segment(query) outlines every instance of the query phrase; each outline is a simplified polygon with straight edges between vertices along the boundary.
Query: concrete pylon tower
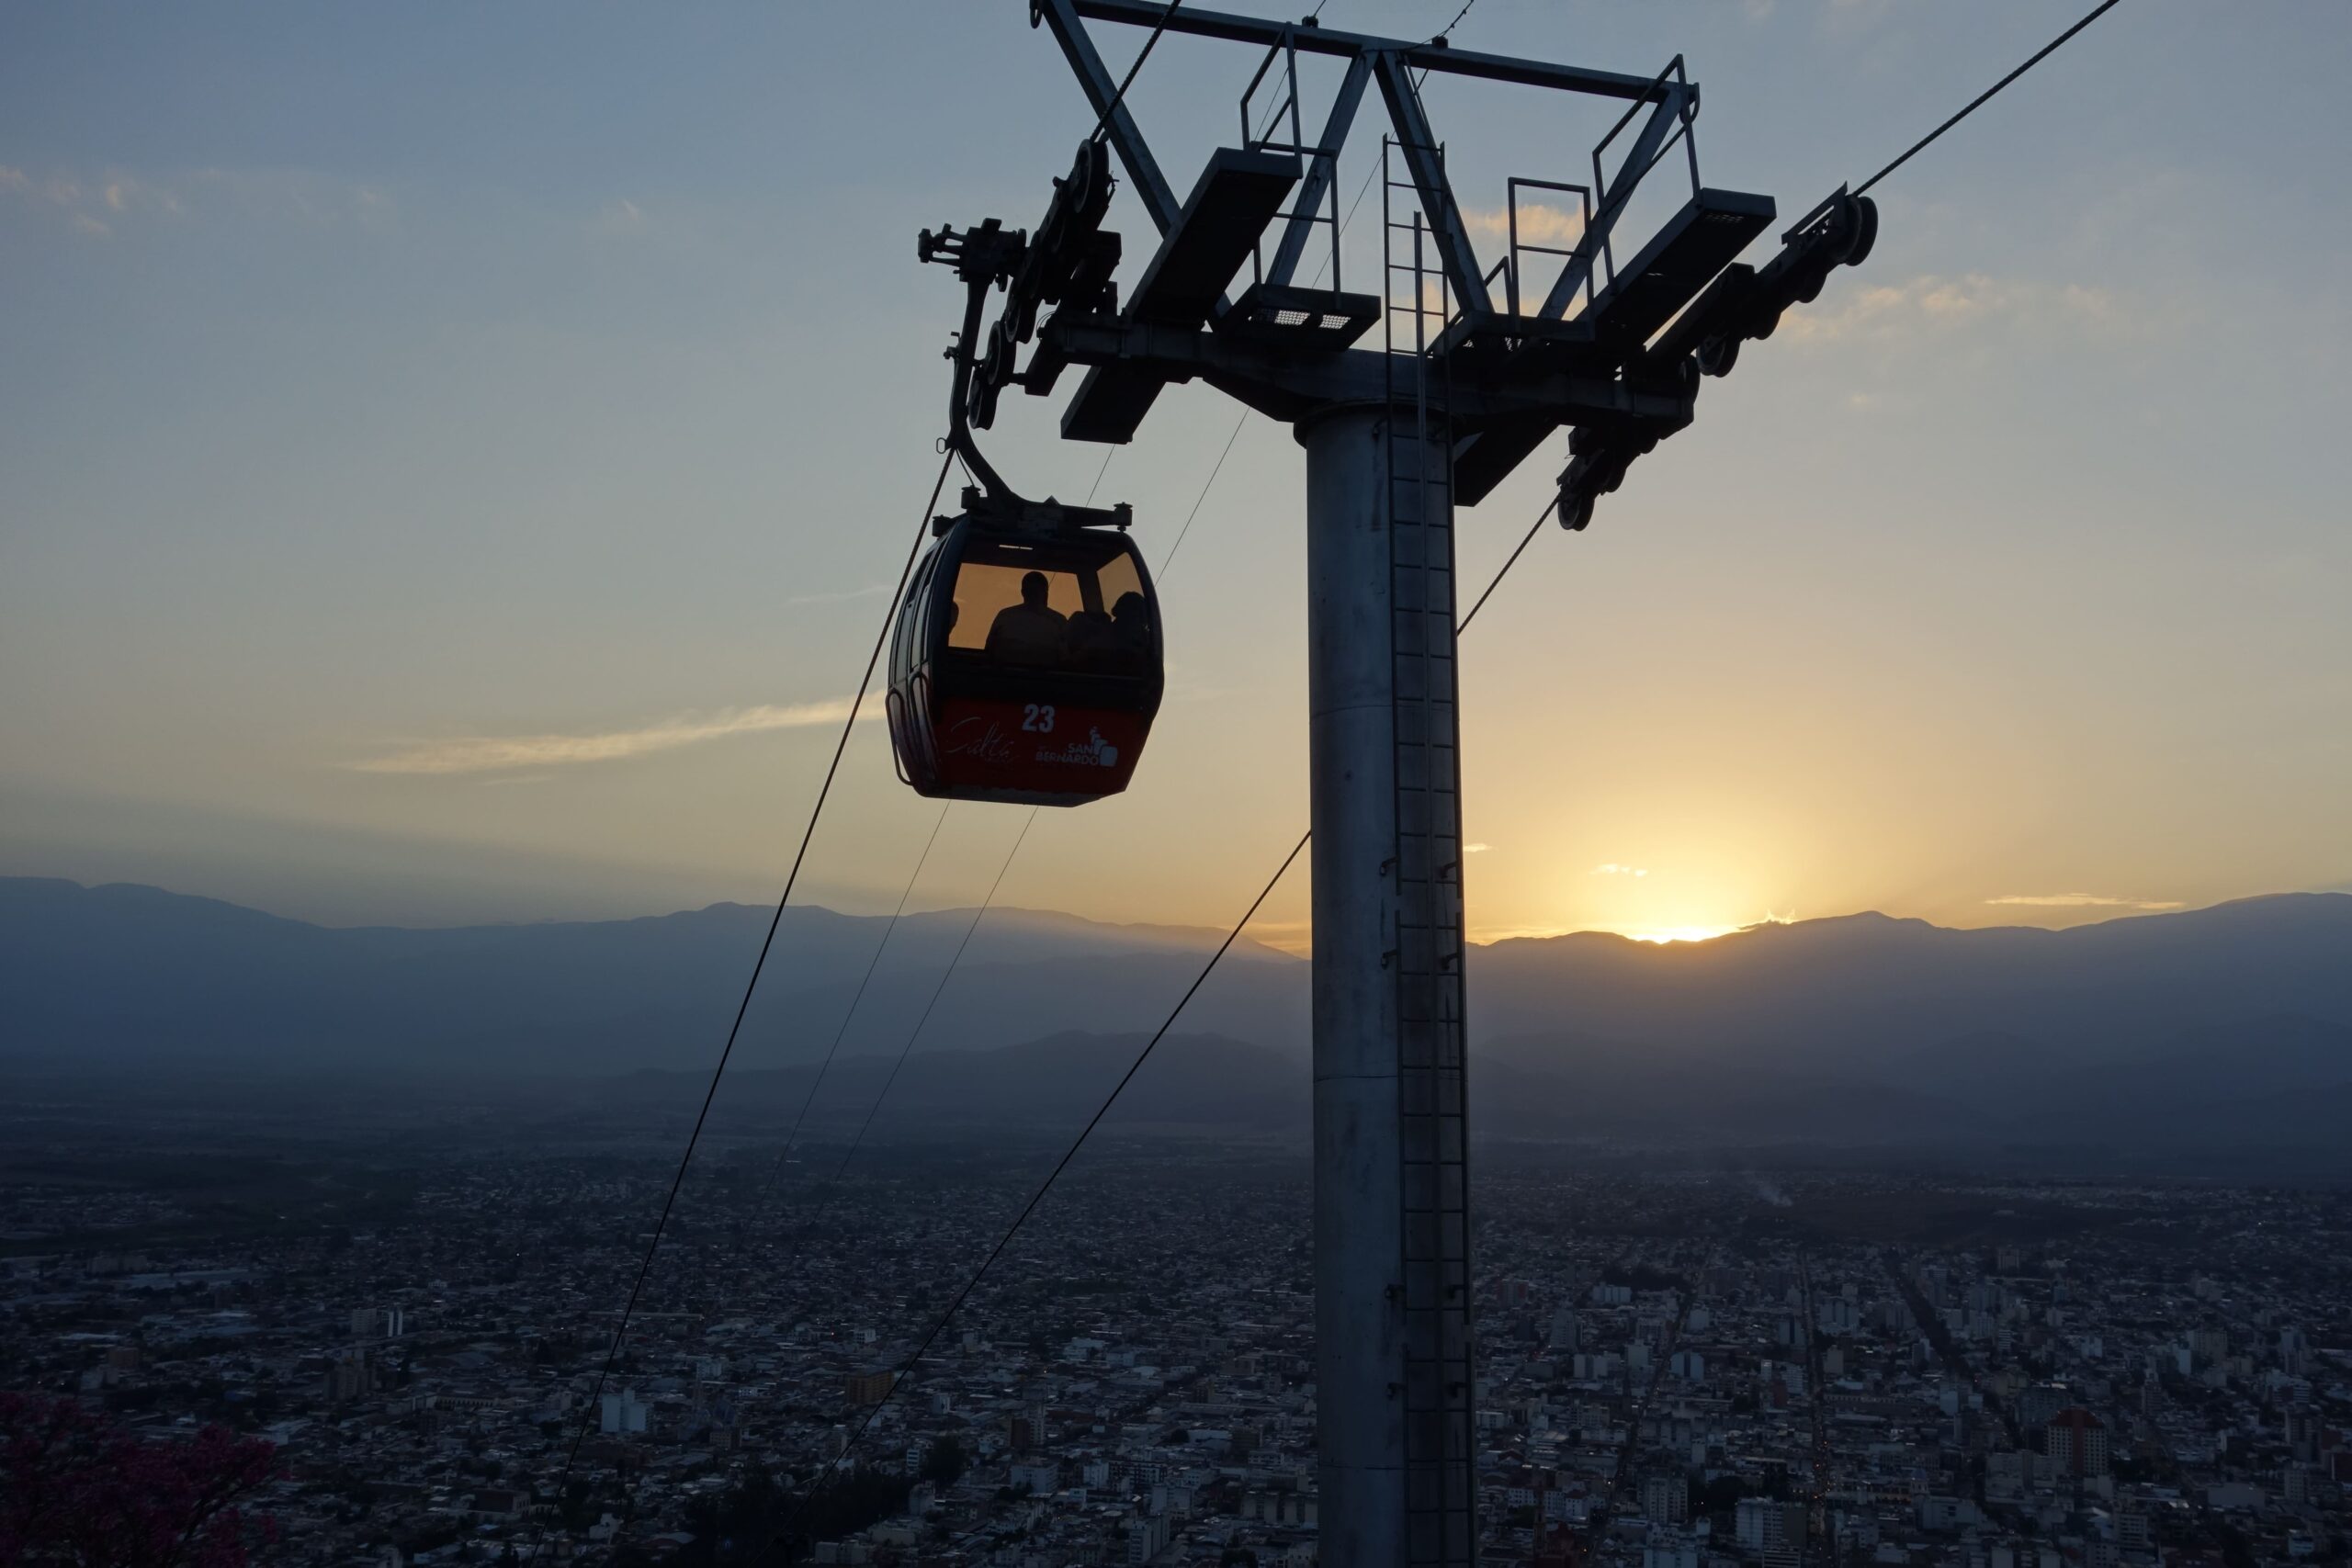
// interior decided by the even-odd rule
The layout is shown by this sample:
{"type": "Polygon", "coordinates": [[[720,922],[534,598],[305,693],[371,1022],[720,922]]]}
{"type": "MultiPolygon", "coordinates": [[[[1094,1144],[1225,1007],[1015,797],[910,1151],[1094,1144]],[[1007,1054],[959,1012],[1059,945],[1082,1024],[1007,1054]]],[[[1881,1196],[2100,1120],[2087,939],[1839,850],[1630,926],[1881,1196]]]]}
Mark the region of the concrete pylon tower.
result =
{"type": "Polygon", "coordinates": [[[1298,425],[1307,453],[1311,792],[1313,809],[1315,1248],[1321,1548],[1332,1562],[1451,1563],[1476,1560],[1463,1025],[1462,843],[1457,768],[1453,537],[1443,436],[1424,434],[1415,405],[1339,407],[1298,425]]]}

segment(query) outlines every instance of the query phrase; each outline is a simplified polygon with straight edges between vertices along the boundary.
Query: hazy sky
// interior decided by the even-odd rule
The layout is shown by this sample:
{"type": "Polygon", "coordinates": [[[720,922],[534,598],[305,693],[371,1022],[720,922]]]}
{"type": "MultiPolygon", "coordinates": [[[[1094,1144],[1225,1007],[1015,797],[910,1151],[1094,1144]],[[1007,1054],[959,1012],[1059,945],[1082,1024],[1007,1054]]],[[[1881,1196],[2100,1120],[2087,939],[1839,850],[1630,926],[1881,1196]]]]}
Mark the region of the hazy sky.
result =
{"type": "MultiPolygon", "coordinates": [[[[0,871],[154,882],[337,922],[634,913],[774,896],[936,462],[956,285],[913,259],[918,227],[995,214],[1028,227],[1091,119],[1057,51],[1016,0],[814,6],[13,6],[0,29],[0,871]]],[[[2337,0],[2131,0],[1883,186],[1878,252],[1702,395],[1697,426],[1641,464],[1584,536],[1546,531],[1464,646],[1473,930],[1669,931],[1876,908],[1953,924],[2055,923],[2352,879],[2352,538],[2344,501],[2352,10],[2337,0]]],[[[1287,431],[1250,417],[1164,578],[1170,695],[1129,795],[1037,819],[999,898],[1124,920],[1229,921],[1305,825],[1302,459],[1287,431]]],[[[1681,51],[1705,92],[1698,144],[1708,184],[1773,193],[1785,217],[1876,167],[2071,20],[2077,2],[1480,0],[1455,42],[1647,73],[1681,51]]],[[[1494,211],[1507,174],[1576,179],[1612,107],[1438,78],[1427,94],[1466,206],[1494,211]]],[[[807,896],[854,908],[893,903],[939,808],[895,784],[879,725],[863,725],[812,861],[807,896]]],[[[1197,386],[1174,389],[1102,480],[1162,559],[1238,413],[1197,386]]],[[[1231,130],[1250,51],[1171,38],[1132,96],[1178,189],[1231,130]]],[[[990,452],[1023,489],[1082,497],[1105,450],[1053,440],[1059,403],[1011,397],[990,452]]],[[[915,904],[972,902],[995,875],[1026,808],[960,806],[950,816],[915,904]]],[[[1546,498],[1559,441],[1462,523],[1464,581],[1482,581],[1546,498]]],[[[1329,25],[1422,37],[1458,0],[1328,0],[1329,25]]],[[[1350,232],[1349,282],[1374,276],[1377,194],[1350,232]]],[[[1269,910],[1269,936],[1300,939],[1305,868],[1269,910]]],[[[1349,194],[1370,170],[1376,102],[1340,171],[1349,194]]],[[[1132,277],[1150,230],[1122,193],[1132,277]]],[[[1116,70],[1142,35],[1098,28],[1116,70]]]]}

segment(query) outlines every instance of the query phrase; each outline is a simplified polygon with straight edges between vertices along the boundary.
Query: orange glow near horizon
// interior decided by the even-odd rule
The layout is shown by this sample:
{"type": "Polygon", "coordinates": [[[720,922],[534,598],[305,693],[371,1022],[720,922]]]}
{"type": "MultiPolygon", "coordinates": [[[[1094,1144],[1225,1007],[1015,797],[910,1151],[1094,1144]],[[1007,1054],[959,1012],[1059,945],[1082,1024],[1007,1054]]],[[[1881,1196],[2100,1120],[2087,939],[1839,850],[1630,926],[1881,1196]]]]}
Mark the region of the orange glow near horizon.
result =
{"type": "MultiPolygon", "coordinates": [[[[1784,922],[1769,919],[1728,924],[1683,924],[1651,926],[1565,925],[1504,926],[1471,929],[1468,939],[1477,946],[1514,940],[1544,940],[1581,933],[1615,935],[1633,941],[1659,945],[1679,942],[1702,942],[1752,928],[1758,924],[1784,922]]],[[[1312,931],[1306,922],[1262,922],[1250,925],[1248,934],[1261,944],[1302,958],[1312,953],[1312,931]]]]}
{"type": "Polygon", "coordinates": [[[1473,928],[1469,938],[1479,945],[1516,939],[1546,939],[1585,932],[1615,935],[1628,940],[1657,945],[1682,942],[1702,942],[1764,925],[1791,923],[1797,918],[1794,909],[1785,914],[1769,910],[1758,917],[1745,919],[1695,919],[1682,910],[1661,911],[1662,919],[1626,918],[1573,922],[1550,922],[1518,925],[1501,924],[1473,928]]]}
{"type": "Polygon", "coordinates": [[[1648,929],[1622,931],[1618,933],[1635,941],[1661,944],[1675,942],[1692,942],[1708,941],[1745,928],[1736,925],[1697,925],[1693,924],[1648,929]]]}

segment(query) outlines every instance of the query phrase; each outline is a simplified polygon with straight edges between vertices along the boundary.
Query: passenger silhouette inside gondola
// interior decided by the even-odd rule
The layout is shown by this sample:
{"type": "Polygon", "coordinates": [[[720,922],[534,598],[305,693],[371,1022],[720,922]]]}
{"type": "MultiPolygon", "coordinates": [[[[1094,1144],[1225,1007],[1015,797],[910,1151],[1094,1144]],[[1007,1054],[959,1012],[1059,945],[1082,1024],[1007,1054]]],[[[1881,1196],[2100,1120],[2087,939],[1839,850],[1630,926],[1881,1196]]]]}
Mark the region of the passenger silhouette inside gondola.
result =
{"type": "Polygon", "coordinates": [[[1140,670],[1150,664],[1151,631],[1148,610],[1144,595],[1136,592],[1129,592],[1120,596],[1113,607],[1112,621],[1114,660],[1121,669],[1140,670]]]}
{"type": "Polygon", "coordinates": [[[1118,637],[1112,616],[1098,610],[1080,609],[1069,616],[1066,631],[1065,660],[1073,670],[1098,671],[1113,668],[1119,663],[1118,637]]]}
{"type": "Polygon", "coordinates": [[[1023,664],[1054,664],[1062,659],[1066,637],[1066,618],[1048,605],[1048,582],[1042,571],[1026,572],[1021,581],[1021,602],[999,612],[991,625],[984,649],[990,659],[1023,664]]]}

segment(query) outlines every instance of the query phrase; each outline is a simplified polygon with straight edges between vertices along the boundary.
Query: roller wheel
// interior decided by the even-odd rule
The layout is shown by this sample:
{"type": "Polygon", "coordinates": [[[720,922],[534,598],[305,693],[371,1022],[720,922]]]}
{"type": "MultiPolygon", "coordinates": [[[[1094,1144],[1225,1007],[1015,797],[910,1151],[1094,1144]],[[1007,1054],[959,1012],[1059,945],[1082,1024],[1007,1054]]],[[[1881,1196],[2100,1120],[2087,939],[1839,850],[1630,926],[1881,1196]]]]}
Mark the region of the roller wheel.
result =
{"type": "Polygon", "coordinates": [[[1080,220],[1081,227],[1091,229],[1107,205],[1108,192],[1102,144],[1090,137],[1081,142],[1063,193],[1071,215],[1080,220]]]}
{"type": "Polygon", "coordinates": [[[1849,251],[1842,259],[1844,265],[1858,265],[1867,259],[1874,246],[1879,232],[1879,215],[1875,201],[1866,196],[1854,198],[1858,211],[1858,222],[1856,238],[1849,251]]]}
{"type": "Polygon", "coordinates": [[[992,388],[1000,388],[1010,378],[1014,353],[1012,325],[1005,318],[1001,317],[989,330],[987,347],[978,369],[978,378],[992,388]]]}
{"type": "Polygon", "coordinates": [[[1860,236],[1860,219],[1857,200],[1849,196],[1837,198],[1827,214],[1823,229],[1826,235],[1826,243],[1824,248],[1832,265],[1840,264],[1847,260],[1860,236]]]}

